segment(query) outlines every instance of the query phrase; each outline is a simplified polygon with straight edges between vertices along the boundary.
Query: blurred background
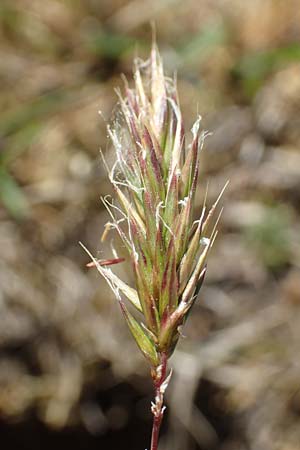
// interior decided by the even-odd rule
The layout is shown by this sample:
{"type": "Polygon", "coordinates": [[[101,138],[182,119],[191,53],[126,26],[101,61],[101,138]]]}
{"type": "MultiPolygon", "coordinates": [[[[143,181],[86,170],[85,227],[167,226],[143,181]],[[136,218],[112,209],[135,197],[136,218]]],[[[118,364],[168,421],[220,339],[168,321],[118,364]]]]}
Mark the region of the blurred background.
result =
{"type": "MultiPolygon", "coordinates": [[[[33,450],[70,447],[74,450],[117,449],[144,450],[150,443],[152,389],[147,366],[126,328],[117,305],[104,282],[93,269],[86,269],[87,257],[77,243],[81,240],[96,256],[111,257],[110,238],[104,246],[99,240],[108,218],[99,197],[112,193],[100,157],[100,147],[110,158],[105,126],[116,106],[115,88],[121,85],[120,73],[130,78],[134,56],[148,57],[151,40],[151,20],[156,24],[158,42],[168,75],[177,72],[178,88],[187,129],[200,112],[205,128],[213,132],[202,155],[199,210],[208,180],[210,205],[228,178],[230,183],[223,201],[225,206],[220,233],[210,258],[205,286],[184,330],[187,339],[182,339],[171,362],[174,372],[167,396],[168,407],[162,433],[161,450],[300,450],[300,217],[300,9],[298,0],[126,0],[0,0],[0,420],[2,448],[33,450]]],[[[120,264],[118,274],[130,282],[130,271],[120,264]]]]}

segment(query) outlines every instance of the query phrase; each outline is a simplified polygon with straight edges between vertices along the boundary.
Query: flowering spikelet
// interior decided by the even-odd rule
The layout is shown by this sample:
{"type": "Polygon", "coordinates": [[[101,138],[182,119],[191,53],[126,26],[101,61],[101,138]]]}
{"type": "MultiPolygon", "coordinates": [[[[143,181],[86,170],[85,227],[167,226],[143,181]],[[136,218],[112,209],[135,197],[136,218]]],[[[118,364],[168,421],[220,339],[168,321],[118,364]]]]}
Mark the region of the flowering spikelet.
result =
{"type": "MultiPolygon", "coordinates": [[[[135,63],[134,88],[130,88],[125,80],[124,94],[118,93],[121,117],[108,130],[116,155],[116,160],[109,174],[119,206],[110,203],[107,198],[103,200],[111,218],[110,226],[116,229],[127,250],[132,265],[135,282],[135,289],[120,280],[105,264],[93,259],[91,265],[95,265],[115,292],[130,330],[139,347],[154,371],[162,364],[162,355],[169,359],[180,336],[180,330],[200,290],[206,271],[206,260],[217,234],[216,226],[210,226],[219,198],[207,214],[205,203],[199,220],[194,220],[194,203],[198,180],[199,156],[206,134],[200,130],[200,116],[192,128],[190,145],[186,146],[186,137],[176,89],[176,82],[164,76],[161,58],[154,43],[149,61],[135,63]],[[143,317],[141,322],[131,314],[123,301],[124,297],[131,302],[143,317]]],[[[109,260],[109,264],[113,264],[115,260],[109,260]]]]}

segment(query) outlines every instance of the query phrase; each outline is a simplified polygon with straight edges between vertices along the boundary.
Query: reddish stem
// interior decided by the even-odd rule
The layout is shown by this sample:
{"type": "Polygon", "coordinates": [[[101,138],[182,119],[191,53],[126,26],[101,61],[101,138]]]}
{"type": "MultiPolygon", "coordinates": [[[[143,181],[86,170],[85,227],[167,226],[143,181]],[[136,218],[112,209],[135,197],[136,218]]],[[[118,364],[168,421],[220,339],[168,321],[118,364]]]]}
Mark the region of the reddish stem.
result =
{"type": "Polygon", "coordinates": [[[164,389],[161,389],[163,384],[166,379],[167,365],[167,357],[165,353],[161,353],[161,365],[154,369],[152,375],[154,384],[155,396],[155,402],[152,404],[153,422],[151,441],[151,446],[150,450],[158,450],[159,433],[163,417],[165,406],[164,408],[163,401],[164,389]]]}

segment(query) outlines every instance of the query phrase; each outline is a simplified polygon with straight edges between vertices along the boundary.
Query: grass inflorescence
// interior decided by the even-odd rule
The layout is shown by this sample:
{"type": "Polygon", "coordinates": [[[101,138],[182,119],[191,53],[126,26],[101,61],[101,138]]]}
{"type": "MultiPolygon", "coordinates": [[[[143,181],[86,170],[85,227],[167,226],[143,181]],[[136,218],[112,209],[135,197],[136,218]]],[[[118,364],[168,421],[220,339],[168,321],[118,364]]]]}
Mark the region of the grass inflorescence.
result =
{"type": "Polygon", "coordinates": [[[135,61],[133,89],[124,78],[124,93],[118,91],[119,105],[119,118],[107,129],[117,157],[108,174],[119,204],[115,204],[106,198],[103,200],[111,219],[108,227],[117,231],[128,253],[134,275],[135,287],[131,287],[115,275],[109,266],[120,261],[115,258],[101,262],[92,257],[92,262],[110,285],[116,296],[128,326],[138,346],[150,365],[155,389],[155,401],[152,405],[154,420],[151,450],[157,450],[159,430],[164,410],[163,395],[170,377],[167,371],[167,362],[174,350],[180,336],[180,330],[197,297],[206,273],[206,260],[217,235],[215,211],[223,190],[211,209],[207,210],[205,201],[200,216],[196,221],[194,216],[195,196],[198,184],[199,158],[207,132],[200,130],[201,117],[198,117],[191,130],[191,141],[188,146],[176,86],[176,80],[164,76],[162,60],[154,42],[149,61],[135,61]],[[136,308],[137,314],[132,314],[126,306],[125,298],[136,308]]]}

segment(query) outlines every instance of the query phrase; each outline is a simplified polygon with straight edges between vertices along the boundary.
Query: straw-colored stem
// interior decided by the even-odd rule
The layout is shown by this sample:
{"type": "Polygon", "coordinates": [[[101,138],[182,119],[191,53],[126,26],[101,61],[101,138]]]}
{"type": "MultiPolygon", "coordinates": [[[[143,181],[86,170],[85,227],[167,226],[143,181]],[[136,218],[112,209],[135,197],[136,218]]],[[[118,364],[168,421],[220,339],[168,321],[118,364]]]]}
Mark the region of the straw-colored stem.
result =
{"type": "Polygon", "coordinates": [[[152,375],[154,385],[155,395],[155,401],[156,402],[152,403],[153,423],[151,441],[151,450],[158,450],[159,433],[163,417],[165,407],[163,404],[164,397],[164,393],[166,386],[167,360],[167,355],[164,353],[161,354],[161,363],[158,367],[153,370],[152,375]]]}

